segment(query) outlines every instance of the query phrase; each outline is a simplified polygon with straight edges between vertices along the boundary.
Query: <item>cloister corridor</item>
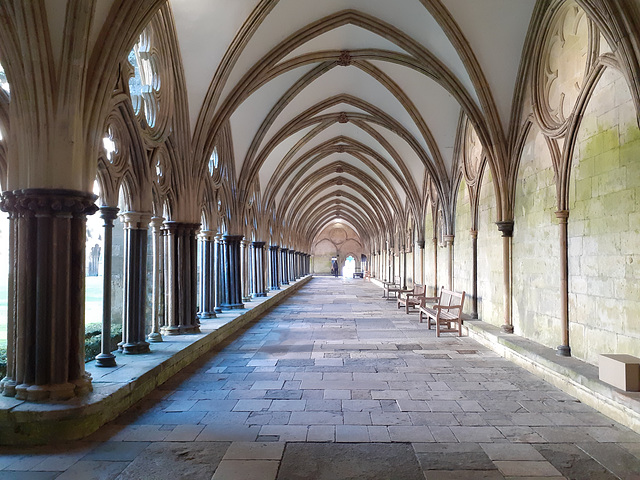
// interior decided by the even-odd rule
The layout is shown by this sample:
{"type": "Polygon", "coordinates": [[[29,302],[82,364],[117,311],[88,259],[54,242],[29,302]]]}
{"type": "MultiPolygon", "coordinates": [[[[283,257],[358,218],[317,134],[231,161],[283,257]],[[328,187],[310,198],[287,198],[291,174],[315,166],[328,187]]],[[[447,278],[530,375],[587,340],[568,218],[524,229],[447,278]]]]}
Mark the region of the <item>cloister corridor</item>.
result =
{"type": "Polygon", "coordinates": [[[206,357],[184,370],[114,421],[83,441],[46,447],[3,448],[0,452],[0,479],[228,479],[259,480],[332,479],[499,479],[508,478],[634,479],[640,471],[640,436],[490,351],[468,337],[436,337],[426,324],[396,308],[396,302],[381,299],[381,289],[361,279],[315,277],[302,289],[206,357]]]}

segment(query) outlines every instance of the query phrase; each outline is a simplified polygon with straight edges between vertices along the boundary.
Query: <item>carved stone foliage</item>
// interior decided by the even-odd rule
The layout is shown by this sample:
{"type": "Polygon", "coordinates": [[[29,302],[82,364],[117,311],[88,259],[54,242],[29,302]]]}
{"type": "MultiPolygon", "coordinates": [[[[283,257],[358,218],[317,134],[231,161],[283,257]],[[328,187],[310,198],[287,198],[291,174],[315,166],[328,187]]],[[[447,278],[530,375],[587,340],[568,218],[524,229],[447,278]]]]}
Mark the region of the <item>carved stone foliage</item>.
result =
{"type": "Polygon", "coordinates": [[[591,46],[594,41],[588,19],[584,11],[573,1],[568,1],[555,11],[543,33],[544,37],[538,57],[537,71],[534,80],[533,96],[535,112],[542,129],[550,133],[564,129],[575,109],[591,64],[591,46]]]}

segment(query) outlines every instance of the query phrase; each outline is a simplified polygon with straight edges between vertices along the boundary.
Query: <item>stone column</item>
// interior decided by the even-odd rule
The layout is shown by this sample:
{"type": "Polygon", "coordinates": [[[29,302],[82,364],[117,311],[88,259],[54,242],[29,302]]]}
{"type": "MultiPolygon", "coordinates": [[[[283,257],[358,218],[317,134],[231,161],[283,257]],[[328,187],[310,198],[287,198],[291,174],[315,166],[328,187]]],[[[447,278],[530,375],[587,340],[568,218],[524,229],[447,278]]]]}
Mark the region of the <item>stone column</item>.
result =
{"type": "Polygon", "coordinates": [[[434,293],[433,291],[434,296],[439,296],[438,281],[438,238],[434,236],[433,241],[433,252],[434,250],[433,256],[434,268],[433,272],[434,276],[434,293]]]}
{"type": "Polygon", "coordinates": [[[288,285],[289,283],[288,270],[288,249],[284,248],[281,248],[282,266],[282,285],[288,285]]]}
{"type": "Polygon", "coordinates": [[[270,286],[270,290],[279,290],[280,288],[278,280],[278,269],[279,265],[278,258],[278,245],[269,245],[270,259],[270,266],[271,264],[270,273],[271,273],[270,280],[271,285],[270,286]]]}
{"type": "Polygon", "coordinates": [[[478,252],[477,244],[478,230],[471,230],[472,248],[472,310],[471,317],[477,320],[478,316],[478,281],[477,274],[478,252]]]}
{"type": "Polygon", "coordinates": [[[2,210],[10,214],[10,256],[7,359],[7,375],[0,383],[2,395],[30,401],[61,400],[84,394],[91,390],[91,378],[84,370],[84,295],[86,215],[96,213],[95,195],[79,191],[56,189],[27,189],[2,193],[2,210]]]}
{"type": "Polygon", "coordinates": [[[200,277],[200,305],[198,315],[200,319],[208,319],[216,317],[215,308],[215,232],[208,230],[202,230],[199,235],[200,243],[201,260],[200,277]]]}
{"type": "Polygon", "coordinates": [[[447,270],[448,289],[453,291],[453,280],[454,258],[454,235],[444,235],[444,239],[447,250],[447,270]]]}
{"type": "Polygon", "coordinates": [[[418,257],[419,267],[420,272],[419,275],[419,282],[421,285],[425,285],[424,262],[425,241],[418,241],[417,243],[419,251],[418,257]]]}
{"type": "Polygon", "coordinates": [[[568,303],[569,299],[568,282],[568,224],[569,210],[562,210],[555,213],[559,221],[560,249],[560,257],[561,289],[560,293],[561,297],[561,315],[562,343],[557,348],[556,355],[568,357],[572,355],[569,341],[569,320],[568,303]]]}
{"type": "Polygon", "coordinates": [[[119,345],[119,350],[126,354],[140,354],[150,352],[149,344],[145,339],[146,273],[147,247],[148,228],[151,217],[149,213],[133,212],[123,212],[120,219],[124,224],[125,237],[124,242],[124,265],[123,278],[124,284],[122,341],[119,345]]]}
{"type": "Polygon", "coordinates": [[[215,306],[214,309],[216,313],[222,313],[223,289],[223,266],[222,243],[222,234],[215,234],[214,255],[214,267],[215,271],[214,280],[215,278],[214,287],[214,302],[215,306]]]}
{"type": "Polygon", "coordinates": [[[243,239],[240,246],[241,250],[241,259],[242,265],[241,272],[242,294],[242,301],[247,302],[251,300],[250,285],[253,274],[253,266],[250,260],[249,246],[251,242],[247,239],[243,239]]]}
{"type": "Polygon", "coordinates": [[[264,284],[264,248],[265,242],[255,241],[251,243],[252,251],[252,261],[254,269],[254,291],[252,292],[254,297],[266,297],[267,295],[264,284]]]}
{"type": "Polygon", "coordinates": [[[197,247],[196,232],[199,228],[199,224],[170,221],[165,221],[163,227],[165,234],[165,252],[168,262],[168,267],[165,272],[165,283],[167,314],[167,325],[164,329],[164,334],[173,335],[187,333],[200,333],[197,311],[197,247]]]}
{"type": "Polygon", "coordinates": [[[117,207],[102,206],[100,209],[100,215],[103,220],[104,234],[103,288],[103,313],[102,322],[101,353],[95,357],[96,366],[103,367],[112,367],[116,366],[115,356],[111,352],[111,299],[112,291],[111,287],[112,277],[112,243],[113,221],[117,218],[117,214],[119,210],[117,207]]]}
{"type": "Polygon", "coordinates": [[[152,342],[162,342],[163,340],[160,332],[160,328],[163,324],[163,266],[163,243],[161,235],[161,229],[164,219],[161,217],[151,217],[152,237],[153,260],[152,295],[152,327],[151,331],[147,337],[147,341],[152,342]]]}
{"type": "Polygon", "coordinates": [[[402,260],[403,264],[402,271],[403,269],[402,282],[402,287],[403,289],[407,289],[407,249],[405,245],[402,249],[402,260]]]}
{"type": "Polygon", "coordinates": [[[243,235],[232,235],[226,234],[222,236],[223,258],[223,297],[221,305],[223,309],[237,309],[244,308],[241,297],[241,270],[240,245],[243,235]]]}
{"type": "Polygon", "coordinates": [[[503,300],[504,304],[504,323],[501,328],[505,333],[513,333],[514,329],[512,324],[511,311],[511,273],[512,269],[511,256],[511,244],[514,225],[513,221],[495,222],[502,235],[503,241],[503,270],[504,296],[503,300]]]}

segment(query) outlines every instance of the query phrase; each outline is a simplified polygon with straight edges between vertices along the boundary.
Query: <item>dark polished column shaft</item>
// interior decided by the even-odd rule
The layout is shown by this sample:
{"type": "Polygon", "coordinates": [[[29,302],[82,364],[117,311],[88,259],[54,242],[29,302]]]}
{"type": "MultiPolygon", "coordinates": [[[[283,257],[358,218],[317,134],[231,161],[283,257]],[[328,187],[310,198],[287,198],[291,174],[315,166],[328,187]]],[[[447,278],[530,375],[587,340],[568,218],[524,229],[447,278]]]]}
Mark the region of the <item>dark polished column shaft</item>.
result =
{"type": "Polygon", "coordinates": [[[216,318],[215,307],[215,255],[214,251],[215,247],[215,243],[214,232],[206,230],[200,233],[200,254],[201,258],[200,273],[200,304],[198,316],[202,319],[216,318]]]}
{"type": "Polygon", "coordinates": [[[163,269],[164,263],[163,256],[163,243],[161,235],[161,229],[163,222],[163,217],[152,217],[151,221],[152,241],[152,259],[153,263],[152,268],[152,322],[151,331],[147,337],[147,341],[155,343],[162,342],[163,338],[160,332],[160,328],[163,323],[163,269]]]}
{"type": "Polygon", "coordinates": [[[129,354],[149,353],[150,349],[145,337],[146,276],[147,242],[148,226],[151,218],[150,214],[135,212],[124,212],[121,217],[125,225],[124,258],[124,268],[123,333],[123,338],[118,348],[124,353],[129,354]]]}
{"type": "Polygon", "coordinates": [[[281,253],[282,263],[281,267],[282,275],[282,282],[281,280],[282,285],[288,285],[289,283],[288,270],[288,249],[284,248],[281,248],[281,253]]]}
{"type": "Polygon", "coordinates": [[[270,290],[279,290],[280,288],[278,280],[278,270],[279,266],[278,257],[278,245],[269,245],[270,259],[270,266],[271,264],[270,273],[270,290]]]}
{"type": "Polygon", "coordinates": [[[243,237],[242,235],[230,235],[226,234],[222,236],[223,256],[223,265],[224,269],[223,274],[223,295],[222,308],[233,309],[237,309],[244,308],[241,298],[241,274],[240,243],[243,237]]]}
{"type": "Polygon", "coordinates": [[[165,253],[168,259],[168,268],[165,274],[165,286],[167,302],[167,325],[164,330],[164,334],[173,335],[187,333],[200,333],[197,310],[197,246],[196,233],[200,224],[169,221],[165,221],[163,228],[165,232],[166,248],[165,253]]]}
{"type": "Polygon", "coordinates": [[[254,274],[255,284],[255,290],[252,294],[256,297],[265,297],[267,294],[264,283],[264,248],[265,242],[255,241],[251,243],[253,255],[253,263],[255,275],[254,274]]]}
{"type": "Polygon", "coordinates": [[[117,217],[119,209],[116,207],[102,206],[100,209],[100,215],[103,220],[104,234],[104,241],[103,280],[103,309],[102,326],[101,353],[95,356],[96,366],[103,367],[112,367],[116,366],[115,356],[111,352],[111,322],[112,268],[112,244],[113,222],[117,217]]]}

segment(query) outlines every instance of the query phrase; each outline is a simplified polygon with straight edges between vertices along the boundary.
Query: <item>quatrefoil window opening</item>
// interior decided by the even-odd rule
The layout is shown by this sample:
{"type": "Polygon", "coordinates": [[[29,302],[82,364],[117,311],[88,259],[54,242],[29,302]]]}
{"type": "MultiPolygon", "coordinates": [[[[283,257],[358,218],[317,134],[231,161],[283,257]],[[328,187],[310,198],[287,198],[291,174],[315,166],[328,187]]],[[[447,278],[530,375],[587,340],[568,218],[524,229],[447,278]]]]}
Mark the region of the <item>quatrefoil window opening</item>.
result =
{"type": "Polygon", "coordinates": [[[157,67],[153,56],[150,52],[148,35],[144,32],[134,47],[129,54],[128,60],[134,69],[134,76],[129,79],[129,89],[134,110],[137,115],[142,110],[147,123],[151,128],[155,125],[157,113],[159,109],[157,94],[160,86],[160,79],[157,71],[157,67]]]}

